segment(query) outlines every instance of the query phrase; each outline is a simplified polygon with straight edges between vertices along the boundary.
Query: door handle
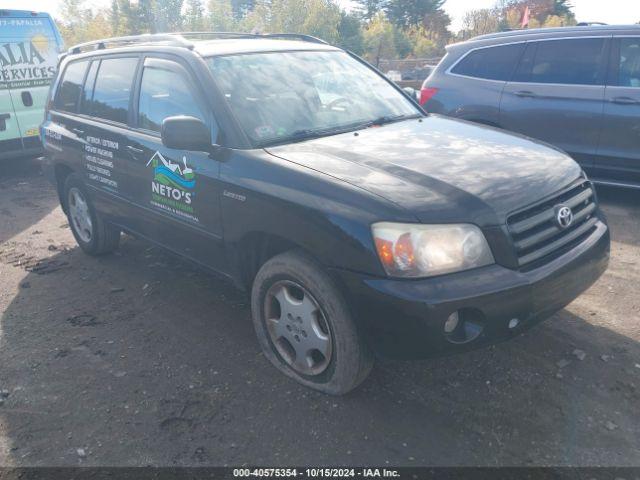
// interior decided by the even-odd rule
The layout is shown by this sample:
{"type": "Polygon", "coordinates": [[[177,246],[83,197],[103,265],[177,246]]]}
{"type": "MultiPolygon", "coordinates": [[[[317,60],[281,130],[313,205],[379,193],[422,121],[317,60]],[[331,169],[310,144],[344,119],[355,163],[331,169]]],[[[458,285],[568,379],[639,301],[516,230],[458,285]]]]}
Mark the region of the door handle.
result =
{"type": "Polygon", "coordinates": [[[76,135],[80,136],[84,135],[85,131],[81,129],[77,128],[71,128],[71,131],[75,133],[76,135]]]}
{"type": "Polygon", "coordinates": [[[637,100],[633,98],[624,96],[620,96],[622,97],[615,97],[610,100],[613,103],[623,105],[633,105],[640,104],[640,101],[637,100]]]}
{"type": "Polygon", "coordinates": [[[523,91],[518,91],[514,92],[514,95],[525,98],[533,98],[537,96],[534,92],[530,91],[522,90],[523,91]]]}
{"type": "Polygon", "coordinates": [[[144,153],[144,150],[142,149],[137,148],[130,145],[129,145],[126,147],[128,151],[135,155],[136,154],[140,154],[144,153]]]}
{"type": "Polygon", "coordinates": [[[21,94],[21,98],[24,106],[27,107],[32,107],[33,105],[33,98],[30,92],[24,90],[21,94]]]}

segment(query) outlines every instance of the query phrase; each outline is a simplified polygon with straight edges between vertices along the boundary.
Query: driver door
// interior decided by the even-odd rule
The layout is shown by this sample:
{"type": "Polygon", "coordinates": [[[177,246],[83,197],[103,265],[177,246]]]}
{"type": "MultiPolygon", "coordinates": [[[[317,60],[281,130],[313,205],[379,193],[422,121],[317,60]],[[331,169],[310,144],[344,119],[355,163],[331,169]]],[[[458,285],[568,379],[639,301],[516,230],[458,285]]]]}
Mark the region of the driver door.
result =
{"type": "Polygon", "coordinates": [[[219,163],[208,153],[172,149],[164,146],[160,136],[162,123],[165,118],[178,115],[186,115],[201,119],[212,131],[212,139],[216,140],[217,128],[207,103],[187,67],[172,59],[147,56],[139,75],[134,103],[134,131],[128,136],[126,161],[129,177],[127,197],[131,199],[137,213],[134,229],[178,253],[218,271],[225,271],[219,198],[220,194],[219,163]]]}

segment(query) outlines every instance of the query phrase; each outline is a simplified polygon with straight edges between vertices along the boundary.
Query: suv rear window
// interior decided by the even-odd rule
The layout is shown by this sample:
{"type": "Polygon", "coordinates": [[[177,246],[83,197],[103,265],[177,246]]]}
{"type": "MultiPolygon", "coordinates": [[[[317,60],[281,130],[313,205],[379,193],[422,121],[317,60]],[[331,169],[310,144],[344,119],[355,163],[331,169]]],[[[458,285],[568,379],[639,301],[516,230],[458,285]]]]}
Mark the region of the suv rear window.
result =
{"type": "Polygon", "coordinates": [[[558,40],[531,42],[528,47],[516,74],[514,80],[522,82],[581,85],[603,85],[603,75],[602,66],[605,54],[605,40],[601,38],[586,38],[580,39],[558,40]]]}
{"type": "Polygon", "coordinates": [[[109,58],[101,61],[95,84],[91,106],[91,111],[92,115],[108,120],[125,124],[127,123],[131,91],[138,61],[138,58],[109,58]]]}
{"type": "Polygon", "coordinates": [[[77,111],[77,106],[83,83],[88,61],[72,62],[66,67],[59,85],[54,101],[54,107],[59,110],[74,113],[77,111]]]}
{"type": "Polygon", "coordinates": [[[505,81],[509,79],[518,61],[524,47],[523,43],[514,44],[492,47],[483,48],[470,52],[450,71],[455,74],[468,76],[478,78],[505,81]]]}

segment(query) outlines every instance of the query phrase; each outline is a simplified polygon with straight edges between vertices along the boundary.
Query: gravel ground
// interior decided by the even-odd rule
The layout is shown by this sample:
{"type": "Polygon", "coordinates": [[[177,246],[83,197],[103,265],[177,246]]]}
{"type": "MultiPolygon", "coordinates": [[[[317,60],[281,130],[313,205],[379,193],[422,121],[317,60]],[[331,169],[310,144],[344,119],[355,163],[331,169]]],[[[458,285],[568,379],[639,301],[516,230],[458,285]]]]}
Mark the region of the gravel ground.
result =
{"type": "Polygon", "coordinates": [[[86,256],[77,248],[54,193],[32,161],[4,167],[0,182],[0,466],[42,466],[233,465],[250,464],[289,465],[521,465],[640,466],[640,294],[640,192],[602,189],[599,194],[611,224],[613,238],[611,267],[597,284],[553,318],[510,342],[464,355],[421,362],[381,361],[363,387],[346,397],[333,398],[302,388],[277,372],[261,355],[253,333],[247,299],[231,286],[135,238],[124,237],[119,253],[98,259],[86,256]]]}

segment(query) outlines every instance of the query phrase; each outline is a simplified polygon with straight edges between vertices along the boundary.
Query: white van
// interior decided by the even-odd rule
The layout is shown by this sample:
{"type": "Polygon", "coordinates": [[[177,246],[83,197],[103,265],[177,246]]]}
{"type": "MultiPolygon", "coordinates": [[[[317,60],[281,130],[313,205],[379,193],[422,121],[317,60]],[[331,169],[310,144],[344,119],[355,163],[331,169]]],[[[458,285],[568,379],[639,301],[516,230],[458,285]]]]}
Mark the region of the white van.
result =
{"type": "Polygon", "coordinates": [[[52,19],[49,14],[26,11],[0,9],[0,159],[25,155],[38,154],[42,149],[39,133],[39,127],[44,117],[44,108],[50,84],[54,76],[57,64],[57,58],[63,47],[62,39],[52,19]]]}

